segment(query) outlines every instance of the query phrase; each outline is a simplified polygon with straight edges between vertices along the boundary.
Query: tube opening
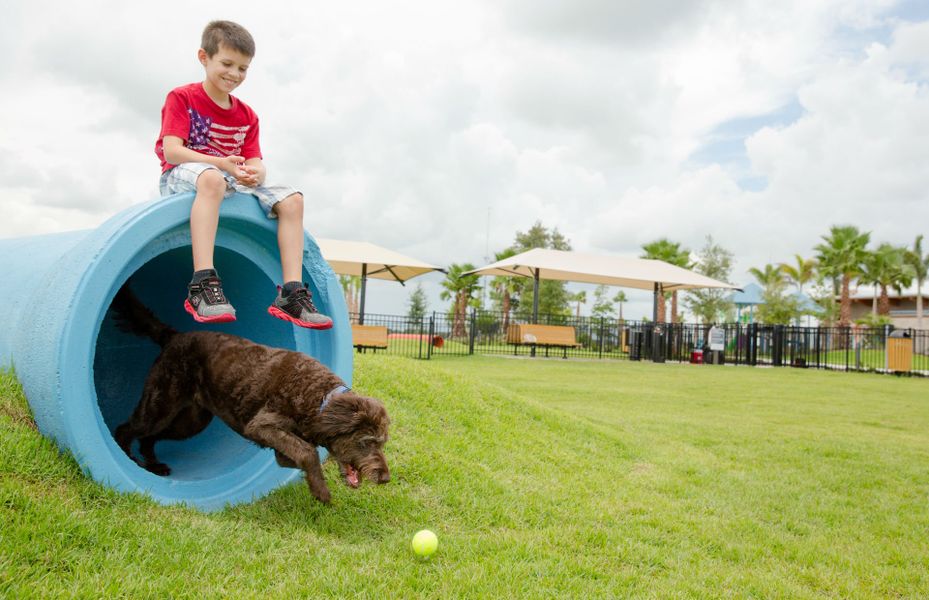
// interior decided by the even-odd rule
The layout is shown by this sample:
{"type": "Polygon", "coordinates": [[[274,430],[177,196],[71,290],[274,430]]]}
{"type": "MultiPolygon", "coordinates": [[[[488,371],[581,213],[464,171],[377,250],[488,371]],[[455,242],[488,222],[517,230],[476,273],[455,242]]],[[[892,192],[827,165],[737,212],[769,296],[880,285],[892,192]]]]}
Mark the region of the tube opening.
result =
{"type": "MultiPolygon", "coordinates": [[[[275,282],[258,266],[242,254],[218,245],[215,250],[215,265],[227,297],[236,309],[237,320],[231,323],[208,325],[195,322],[183,309],[191,273],[189,246],[174,248],[153,257],[129,276],[132,291],[160,320],[180,331],[214,330],[244,337],[259,343],[289,349],[297,349],[292,326],[270,316],[266,311],[276,295],[275,282]]],[[[95,344],[93,379],[100,413],[111,435],[116,428],[130,417],[140,399],[148,372],[161,350],[155,342],[121,331],[116,326],[111,306],[103,318],[95,344]]],[[[186,440],[161,440],[154,445],[159,460],[172,468],[166,479],[182,481],[202,481],[225,475],[246,463],[263,450],[236,433],[215,417],[204,431],[186,440]]],[[[133,447],[137,457],[137,441],[133,447]]]]}

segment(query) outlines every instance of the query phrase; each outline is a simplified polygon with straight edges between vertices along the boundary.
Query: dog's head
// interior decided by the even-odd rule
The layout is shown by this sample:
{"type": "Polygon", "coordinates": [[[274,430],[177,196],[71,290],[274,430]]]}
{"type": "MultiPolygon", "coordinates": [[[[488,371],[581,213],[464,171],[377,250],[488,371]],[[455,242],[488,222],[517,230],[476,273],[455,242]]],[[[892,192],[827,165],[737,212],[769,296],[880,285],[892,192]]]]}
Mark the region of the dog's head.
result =
{"type": "Polygon", "coordinates": [[[351,391],[333,395],[320,416],[322,438],[326,439],[326,446],[333,458],[338,462],[341,473],[346,484],[352,487],[358,487],[364,477],[378,484],[388,483],[390,477],[389,469],[383,452],[383,448],[388,438],[389,417],[383,405],[376,399],[359,395],[351,391]]]}

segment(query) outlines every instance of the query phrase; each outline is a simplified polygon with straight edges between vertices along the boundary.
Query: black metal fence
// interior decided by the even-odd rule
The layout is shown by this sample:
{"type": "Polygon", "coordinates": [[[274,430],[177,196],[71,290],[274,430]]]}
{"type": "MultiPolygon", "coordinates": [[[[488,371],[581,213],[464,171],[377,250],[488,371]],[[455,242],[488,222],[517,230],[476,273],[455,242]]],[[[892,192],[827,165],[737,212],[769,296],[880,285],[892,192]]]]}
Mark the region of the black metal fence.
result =
{"type": "MultiPolygon", "coordinates": [[[[809,327],[731,323],[712,326],[686,323],[662,324],[605,318],[540,315],[538,324],[563,326],[573,331],[573,344],[548,345],[530,336],[514,337],[514,326],[528,323],[527,319],[492,311],[473,311],[462,317],[435,312],[418,319],[395,315],[365,314],[364,324],[387,327],[387,348],[374,351],[423,359],[447,355],[494,354],[625,360],[639,360],[751,365],[783,366],[851,371],[905,373],[929,377],[929,330],[875,328],[809,327]]],[[[356,324],[358,314],[349,315],[356,324]]]]}

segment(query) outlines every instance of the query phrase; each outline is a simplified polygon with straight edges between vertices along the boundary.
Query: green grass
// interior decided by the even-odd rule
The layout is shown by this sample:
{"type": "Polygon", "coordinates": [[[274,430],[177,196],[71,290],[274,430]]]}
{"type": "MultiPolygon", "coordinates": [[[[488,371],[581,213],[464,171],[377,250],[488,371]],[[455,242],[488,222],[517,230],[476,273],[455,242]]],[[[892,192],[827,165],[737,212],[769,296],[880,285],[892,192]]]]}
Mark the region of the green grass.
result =
{"type": "Polygon", "coordinates": [[[664,364],[445,356],[428,362],[371,354],[357,356],[355,388],[383,398],[394,420],[388,451],[393,477],[391,484],[353,491],[334,483],[332,506],[317,505],[303,484],[290,485],[255,503],[211,514],[157,505],[140,496],[113,493],[83,477],[75,464],[35,431],[20,389],[11,374],[0,375],[0,597],[427,597],[699,597],[820,598],[929,596],[929,392],[926,380],[793,369],[761,369],[664,364]],[[408,549],[413,533],[424,526],[439,534],[440,550],[428,561],[417,560],[408,549]]]}

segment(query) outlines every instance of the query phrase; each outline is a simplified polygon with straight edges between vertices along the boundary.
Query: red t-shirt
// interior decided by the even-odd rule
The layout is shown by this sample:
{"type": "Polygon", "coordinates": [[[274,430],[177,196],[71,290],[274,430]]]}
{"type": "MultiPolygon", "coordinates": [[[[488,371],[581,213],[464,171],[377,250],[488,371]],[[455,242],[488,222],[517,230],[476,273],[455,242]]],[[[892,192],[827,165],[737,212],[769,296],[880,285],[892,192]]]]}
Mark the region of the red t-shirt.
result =
{"type": "Polygon", "coordinates": [[[155,146],[155,151],[161,162],[162,174],[175,166],[166,162],[163,149],[163,139],[167,135],[183,138],[185,147],[204,154],[220,157],[232,155],[242,156],[246,159],[261,158],[258,118],[255,112],[242,101],[230,95],[231,107],[225,109],[216,104],[203,89],[202,84],[198,82],[176,88],[169,93],[162,109],[162,125],[160,134],[155,146]]]}

